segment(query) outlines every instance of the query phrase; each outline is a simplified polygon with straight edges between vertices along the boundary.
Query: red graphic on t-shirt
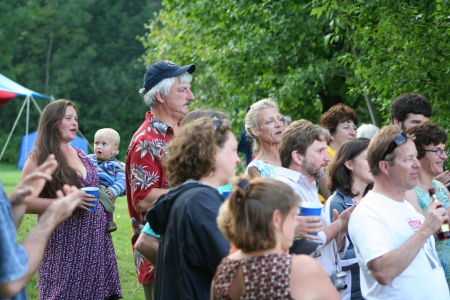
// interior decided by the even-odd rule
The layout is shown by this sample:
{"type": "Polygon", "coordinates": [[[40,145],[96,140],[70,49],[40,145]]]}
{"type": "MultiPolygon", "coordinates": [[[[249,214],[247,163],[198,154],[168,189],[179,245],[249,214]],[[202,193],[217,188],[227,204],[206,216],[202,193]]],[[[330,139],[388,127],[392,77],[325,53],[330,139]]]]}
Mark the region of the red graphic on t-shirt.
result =
{"type": "Polygon", "coordinates": [[[418,230],[422,226],[422,222],[418,219],[414,218],[413,219],[409,219],[409,221],[407,221],[410,226],[414,231],[418,230]]]}

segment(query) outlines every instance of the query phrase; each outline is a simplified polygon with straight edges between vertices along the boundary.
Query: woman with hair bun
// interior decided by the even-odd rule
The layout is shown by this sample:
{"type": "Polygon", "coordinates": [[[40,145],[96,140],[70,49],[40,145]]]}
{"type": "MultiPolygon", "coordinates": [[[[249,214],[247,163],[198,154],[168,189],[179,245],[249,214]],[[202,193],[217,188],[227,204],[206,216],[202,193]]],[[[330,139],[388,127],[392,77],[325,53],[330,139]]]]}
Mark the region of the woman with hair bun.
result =
{"type": "Polygon", "coordinates": [[[211,299],[340,299],[338,294],[324,270],[314,258],[304,255],[291,255],[285,253],[293,242],[298,207],[300,200],[290,187],[279,181],[267,178],[256,178],[249,182],[247,179],[240,179],[230,197],[221,207],[217,221],[221,232],[240,249],[222,260],[216,271],[211,288],[211,299]]]}
{"type": "Polygon", "coordinates": [[[180,127],[179,133],[167,148],[165,163],[168,181],[174,189],[159,198],[147,213],[146,218],[154,232],[161,235],[157,257],[155,285],[155,299],[208,299],[210,294],[210,286],[216,267],[228,253],[230,245],[218,229],[216,221],[220,205],[224,202],[224,198],[218,191],[219,186],[229,184],[237,169],[237,165],[240,161],[237,152],[237,142],[231,131],[230,120],[217,117],[202,117],[180,127]]]}

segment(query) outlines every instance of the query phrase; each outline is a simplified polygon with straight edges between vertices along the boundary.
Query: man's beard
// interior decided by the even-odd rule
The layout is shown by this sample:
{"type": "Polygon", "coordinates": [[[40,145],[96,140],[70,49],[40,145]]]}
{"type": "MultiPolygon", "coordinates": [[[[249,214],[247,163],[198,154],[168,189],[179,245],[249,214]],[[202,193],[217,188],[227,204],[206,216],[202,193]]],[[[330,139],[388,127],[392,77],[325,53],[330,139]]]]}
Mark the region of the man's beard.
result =
{"type": "Polygon", "coordinates": [[[324,163],[319,166],[317,166],[311,161],[305,157],[305,162],[304,169],[307,173],[310,176],[316,179],[323,177],[325,175],[325,171],[322,171],[321,168],[328,165],[328,163],[324,163]]]}

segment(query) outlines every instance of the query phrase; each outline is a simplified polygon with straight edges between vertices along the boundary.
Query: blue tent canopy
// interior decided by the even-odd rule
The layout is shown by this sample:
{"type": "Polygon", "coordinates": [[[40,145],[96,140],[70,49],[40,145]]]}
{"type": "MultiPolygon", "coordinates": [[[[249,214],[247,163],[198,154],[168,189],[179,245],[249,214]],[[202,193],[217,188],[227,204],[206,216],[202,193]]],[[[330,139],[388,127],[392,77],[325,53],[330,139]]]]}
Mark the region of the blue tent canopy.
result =
{"type": "MultiPolygon", "coordinates": [[[[36,131],[29,134],[27,135],[29,136],[24,135],[21,142],[19,156],[18,164],[17,166],[19,170],[22,170],[26,160],[28,157],[29,153],[33,150],[34,146],[34,143],[37,133],[36,131]],[[28,136],[28,142],[25,142],[25,141],[28,136]],[[25,145],[27,145],[27,150],[25,145]]],[[[87,154],[89,153],[88,146],[88,142],[84,139],[77,135],[75,139],[71,142],[68,144],[74,147],[80,148],[82,150],[87,154]]]]}
{"type": "Polygon", "coordinates": [[[9,92],[15,93],[19,96],[26,97],[31,95],[32,96],[36,98],[45,98],[49,99],[50,97],[44,95],[33,91],[24,87],[1,74],[0,75],[0,90],[3,90],[9,92]]]}

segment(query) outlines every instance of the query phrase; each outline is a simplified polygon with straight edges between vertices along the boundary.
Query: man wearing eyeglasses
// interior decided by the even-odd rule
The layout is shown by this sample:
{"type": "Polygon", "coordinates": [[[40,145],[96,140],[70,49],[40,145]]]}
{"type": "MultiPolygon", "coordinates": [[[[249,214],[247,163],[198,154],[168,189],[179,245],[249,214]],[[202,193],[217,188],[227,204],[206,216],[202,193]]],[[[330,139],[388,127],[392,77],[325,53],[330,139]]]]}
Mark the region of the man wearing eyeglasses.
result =
{"type": "Polygon", "coordinates": [[[445,209],[438,207],[444,203],[433,203],[425,217],[418,213],[410,203],[405,200],[405,192],[417,186],[419,164],[417,157],[417,151],[413,140],[397,126],[391,125],[382,128],[372,139],[368,148],[368,160],[370,168],[375,180],[373,189],[362,200],[351,216],[349,226],[349,233],[355,247],[356,254],[361,270],[361,288],[364,299],[418,299],[450,299],[449,291],[443,269],[437,256],[433,234],[436,233],[441,224],[449,218],[445,209]]]}

